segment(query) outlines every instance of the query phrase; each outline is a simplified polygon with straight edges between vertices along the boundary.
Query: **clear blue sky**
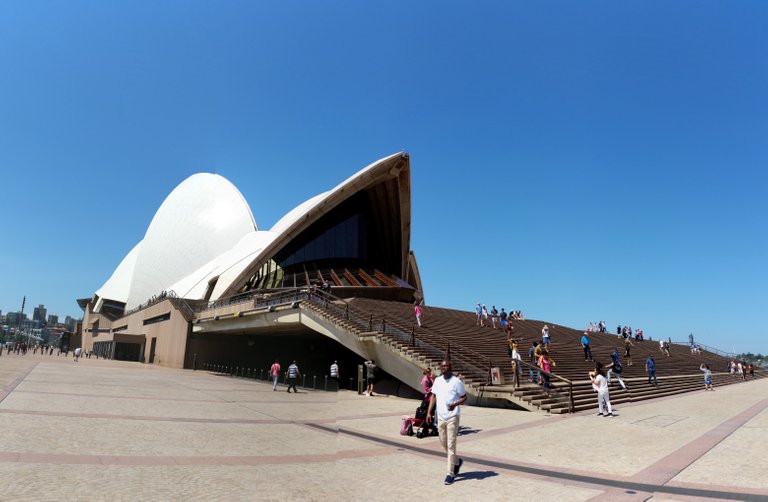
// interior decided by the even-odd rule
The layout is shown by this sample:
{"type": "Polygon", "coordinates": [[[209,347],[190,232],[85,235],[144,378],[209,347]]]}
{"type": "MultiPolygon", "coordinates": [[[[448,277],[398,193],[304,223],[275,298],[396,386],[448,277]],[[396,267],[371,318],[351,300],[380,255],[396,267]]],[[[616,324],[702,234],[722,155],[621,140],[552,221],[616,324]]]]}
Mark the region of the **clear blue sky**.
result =
{"type": "Polygon", "coordinates": [[[470,310],[477,301],[523,311],[526,316],[581,328],[599,319],[645,329],[646,335],[683,340],[692,331],[700,342],[726,350],[768,352],[765,336],[768,223],[768,5],[764,2],[570,2],[540,3],[241,1],[128,2],[4,0],[0,5],[0,156],[3,240],[0,250],[0,310],[18,310],[25,294],[29,314],[39,302],[61,317],[82,315],[74,299],[93,295],[144,233],[155,211],[174,187],[194,172],[214,171],[233,181],[248,201],[260,228],[266,229],[303,200],[332,187],[375,159],[406,148],[412,154],[413,246],[420,265],[428,304],[470,310]]]}

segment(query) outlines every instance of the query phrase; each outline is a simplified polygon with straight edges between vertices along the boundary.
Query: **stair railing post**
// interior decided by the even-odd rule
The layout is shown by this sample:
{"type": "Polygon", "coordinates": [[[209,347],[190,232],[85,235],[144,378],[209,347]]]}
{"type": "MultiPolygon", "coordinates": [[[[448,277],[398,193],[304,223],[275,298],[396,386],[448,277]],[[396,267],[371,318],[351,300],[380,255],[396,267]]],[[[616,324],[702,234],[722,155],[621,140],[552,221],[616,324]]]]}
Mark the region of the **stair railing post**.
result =
{"type": "Polygon", "coordinates": [[[411,337],[410,345],[413,347],[414,345],[415,347],[415,328],[416,327],[412,326],[411,337]]]}
{"type": "Polygon", "coordinates": [[[374,330],[372,328],[373,324],[373,314],[370,315],[368,330],[370,332],[374,330]]]}

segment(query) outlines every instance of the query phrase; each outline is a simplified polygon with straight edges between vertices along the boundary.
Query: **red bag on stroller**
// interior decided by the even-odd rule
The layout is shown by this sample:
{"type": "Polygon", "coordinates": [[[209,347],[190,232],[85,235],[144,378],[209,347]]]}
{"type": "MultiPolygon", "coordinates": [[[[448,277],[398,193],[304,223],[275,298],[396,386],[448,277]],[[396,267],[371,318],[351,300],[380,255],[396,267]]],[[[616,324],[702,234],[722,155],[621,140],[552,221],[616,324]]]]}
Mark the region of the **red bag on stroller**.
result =
{"type": "Polygon", "coordinates": [[[438,436],[438,431],[436,426],[427,422],[426,417],[429,408],[429,399],[425,398],[417,409],[414,418],[403,416],[401,426],[400,434],[411,436],[415,434],[419,439],[427,436],[438,436]]]}

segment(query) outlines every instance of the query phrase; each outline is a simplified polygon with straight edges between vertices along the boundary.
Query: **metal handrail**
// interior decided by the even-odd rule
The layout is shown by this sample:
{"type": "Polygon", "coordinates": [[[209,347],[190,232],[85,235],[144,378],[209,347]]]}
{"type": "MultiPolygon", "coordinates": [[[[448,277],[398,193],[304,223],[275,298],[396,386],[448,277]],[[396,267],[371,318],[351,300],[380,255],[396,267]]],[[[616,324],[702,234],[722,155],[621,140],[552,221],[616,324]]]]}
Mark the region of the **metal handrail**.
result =
{"type": "Polygon", "coordinates": [[[283,305],[306,299],[309,293],[303,289],[296,289],[294,290],[284,291],[275,295],[239,295],[211,302],[205,307],[197,311],[198,317],[202,317],[201,314],[224,307],[251,303],[251,309],[257,309],[266,307],[283,305]]]}
{"type": "MultiPolygon", "coordinates": [[[[124,317],[136,312],[167,299],[181,299],[174,290],[167,290],[162,292],[158,295],[156,295],[151,298],[145,303],[139,304],[139,305],[124,313],[123,316],[124,317]]],[[[191,311],[191,307],[187,306],[191,311]]]]}
{"type": "MultiPolygon", "coordinates": [[[[316,290],[309,293],[309,299],[324,306],[326,309],[336,311],[338,315],[345,320],[354,324],[362,331],[370,331],[374,328],[379,333],[387,335],[403,343],[411,345],[412,340],[411,333],[406,330],[401,329],[389,319],[382,318],[381,324],[372,323],[371,318],[367,313],[345,304],[343,309],[333,302],[340,299],[326,292],[316,290]]],[[[416,346],[420,345],[429,350],[440,353],[447,353],[449,347],[455,352],[458,346],[460,355],[451,357],[459,362],[456,369],[469,369],[481,375],[489,375],[490,367],[479,366],[474,362],[467,361],[461,353],[464,348],[455,344],[447,343],[448,347],[443,349],[416,336],[416,346]]]]}
{"type": "MultiPolygon", "coordinates": [[[[466,359],[465,355],[469,355],[477,362],[479,361],[483,367],[487,367],[489,372],[493,364],[492,359],[472,349],[453,342],[448,342],[449,352],[452,347],[455,351],[457,347],[465,360],[466,359]]],[[[420,332],[429,334],[434,337],[438,337],[441,336],[422,326],[420,328],[420,332]]],[[[395,325],[403,332],[407,332],[409,330],[395,320],[395,325]]]]}
{"type": "MultiPolygon", "coordinates": [[[[694,341],[694,345],[700,346],[703,350],[725,357],[732,358],[736,357],[736,353],[730,352],[722,351],[716,348],[699,343],[694,341]]],[[[671,342],[674,344],[679,345],[683,345],[686,347],[690,347],[690,341],[684,342],[671,342]]]]}
{"type": "MultiPolygon", "coordinates": [[[[521,359],[515,361],[517,364],[521,363],[529,368],[539,372],[547,375],[565,383],[568,387],[567,397],[569,402],[569,412],[574,414],[575,408],[573,393],[573,381],[561,376],[544,370],[540,367],[532,364],[521,359]]],[[[558,389],[549,389],[554,390],[556,394],[558,389]]]]}

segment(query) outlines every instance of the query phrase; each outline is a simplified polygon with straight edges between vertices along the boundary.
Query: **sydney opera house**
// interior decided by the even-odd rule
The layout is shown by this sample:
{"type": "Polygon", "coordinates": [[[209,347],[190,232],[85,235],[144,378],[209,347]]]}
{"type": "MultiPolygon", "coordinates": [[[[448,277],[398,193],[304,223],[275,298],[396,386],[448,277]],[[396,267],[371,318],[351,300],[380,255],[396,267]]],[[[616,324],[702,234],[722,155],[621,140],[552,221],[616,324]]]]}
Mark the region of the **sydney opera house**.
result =
{"type": "Polygon", "coordinates": [[[331,285],[334,297],[365,297],[408,303],[423,299],[421,282],[415,257],[410,248],[410,161],[407,153],[396,153],[370,164],[330,190],[309,199],[286,214],[268,230],[259,229],[246,200],[233,184],[217,174],[196,174],[183,181],[167,197],[154,216],[144,236],[123,259],[106,282],[91,297],[78,300],[85,313],[81,343],[84,349],[108,358],[138,361],[176,368],[187,368],[204,361],[235,361],[239,364],[257,366],[280,354],[287,358],[303,354],[306,360],[326,350],[330,352],[318,365],[327,365],[327,357],[355,358],[329,336],[319,335],[304,319],[277,315],[275,307],[296,306],[296,302],[272,302],[260,316],[247,316],[281,295],[308,291],[327,281],[331,285]]]}
{"type": "MultiPolygon", "coordinates": [[[[550,388],[516,380],[520,375],[510,366],[507,338],[498,330],[476,325],[474,313],[424,305],[425,323],[416,325],[413,303],[424,303],[423,288],[415,256],[410,248],[411,214],[410,157],[400,152],[368,165],[337,186],[298,205],[268,230],[259,229],[244,197],[229,181],[215,174],[195,174],[184,181],[170,193],[155,214],[142,240],[128,253],[109,278],[91,297],[78,300],[85,313],[81,332],[74,342],[102,357],[176,368],[200,369],[258,379],[277,357],[285,364],[295,359],[309,379],[304,386],[331,390],[326,379],[330,365],[336,360],[341,370],[340,388],[362,388],[362,360],[375,359],[393,393],[408,394],[419,388],[423,369],[449,358],[462,377],[472,402],[561,413],[594,407],[593,388],[585,376],[593,363],[582,359],[581,331],[553,323],[527,319],[510,320],[517,342],[527,344],[538,339],[545,324],[558,336],[553,352],[559,364],[550,388]]],[[[624,367],[624,379],[633,380],[633,394],[611,399],[620,403],[700,389],[700,363],[721,367],[726,360],[719,353],[686,354],[686,350],[674,350],[672,356],[658,363],[659,386],[639,387],[634,382],[646,380],[642,364],[624,367]]],[[[614,336],[597,335],[589,340],[596,358],[607,361],[616,344],[614,336]]],[[[654,352],[654,344],[638,343],[632,351],[640,361],[654,352]]],[[[725,373],[718,385],[732,382],[725,373]]]]}

